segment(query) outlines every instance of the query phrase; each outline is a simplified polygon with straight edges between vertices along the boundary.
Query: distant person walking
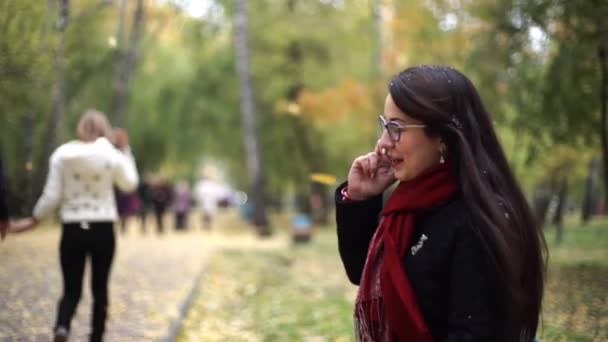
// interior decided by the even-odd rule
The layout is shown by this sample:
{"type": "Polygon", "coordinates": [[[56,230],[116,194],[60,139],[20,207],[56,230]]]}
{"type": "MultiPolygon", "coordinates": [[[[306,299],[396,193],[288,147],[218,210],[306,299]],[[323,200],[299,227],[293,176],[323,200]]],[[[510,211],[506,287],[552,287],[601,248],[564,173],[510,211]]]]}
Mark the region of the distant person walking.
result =
{"type": "Polygon", "coordinates": [[[139,200],[140,205],[139,206],[138,214],[142,233],[146,233],[147,229],[146,225],[148,212],[153,205],[152,200],[152,195],[150,183],[151,183],[149,174],[139,181],[140,182],[137,188],[137,193],[139,200]]]}
{"type": "Polygon", "coordinates": [[[181,180],[176,183],[173,195],[173,210],[175,214],[175,228],[178,230],[183,230],[187,228],[187,221],[188,215],[192,205],[192,195],[190,191],[188,182],[184,180],[181,180]]]}
{"type": "Polygon", "coordinates": [[[208,230],[212,228],[214,216],[217,214],[220,200],[227,198],[228,194],[226,187],[213,180],[207,175],[203,175],[200,180],[196,184],[194,190],[195,198],[198,206],[201,212],[202,220],[202,227],[208,230]]]}
{"type": "Polygon", "coordinates": [[[118,219],[114,190],[114,184],[122,191],[133,191],[138,184],[138,176],[133,157],[127,144],[119,142],[115,147],[110,140],[112,131],[106,116],[101,112],[89,110],[81,117],[77,130],[78,139],[66,143],[58,147],[50,157],[49,171],[43,193],[36,203],[32,217],[15,222],[11,230],[17,232],[24,231],[34,227],[43,218],[59,208],[63,230],[60,243],[60,260],[63,279],[63,294],[59,302],[54,332],[54,341],[66,341],[70,328],[70,324],[81,296],[83,276],[86,258],[91,257],[91,280],[93,297],[92,330],[89,341],[101,341],[105,328],[108,304],[108,282],[115,249],[114,222],[118,219]]]}
{"type": "Polygon", "coordinates": [[[170,205],[171,201],[172,191],[171,187],[168,182],[164,177],[160,177],[155,179],[152,183],[150,187],[151,193],[151,200],[153,207],[154,213],[157,229],[157,233],[161,234],[165,232],[164,219],[164,215],[168,206],[170,205]]]}
{"type": "Polygon", "coordinates": [[[119,214],[120,230],[122,234],[126,233],[128,223],[130,218],[139,213],[139,208],[140,204],[138,195],[134,192],[125,192],[115,187],[115,197],[116,197],[118,216],[119,214]]]}

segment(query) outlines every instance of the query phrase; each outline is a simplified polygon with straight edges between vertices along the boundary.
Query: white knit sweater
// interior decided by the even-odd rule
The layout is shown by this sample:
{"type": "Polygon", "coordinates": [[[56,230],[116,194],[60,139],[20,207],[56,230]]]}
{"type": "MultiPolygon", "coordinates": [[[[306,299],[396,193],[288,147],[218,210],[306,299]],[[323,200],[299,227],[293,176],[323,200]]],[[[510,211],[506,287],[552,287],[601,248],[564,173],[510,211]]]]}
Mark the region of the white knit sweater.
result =
{"type": "Polygon", "coordinates": [[[33,216],[39,220],[59,207],[61,221],[65,223],[76,222],[115,221],[117,217],[116,205],[113,185],[124,191],[133,191],[138,183],[138,174],[133,157],[129,151],[123,152],[117,149],[105,138],[99,138],[93,142],[72,141],[59,146],[50,157],[49,171],[43,193],[35,206],[33,216]]]}

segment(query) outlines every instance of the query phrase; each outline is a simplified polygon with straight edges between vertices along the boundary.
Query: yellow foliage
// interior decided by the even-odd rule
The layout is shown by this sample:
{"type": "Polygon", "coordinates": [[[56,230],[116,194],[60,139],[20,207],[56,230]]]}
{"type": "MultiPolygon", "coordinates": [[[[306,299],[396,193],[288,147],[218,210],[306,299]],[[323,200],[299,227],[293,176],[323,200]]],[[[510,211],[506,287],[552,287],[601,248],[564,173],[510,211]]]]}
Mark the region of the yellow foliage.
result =
{"type": "Polygon", "coordinates": [[[336,183],[336,176],[332,174],[322,173],[313,173],[309,175],[311,180],[319,183],[328,185],[332,185],[336,183]]]}
{"type": "MultiPolygon", "coordinates": [[[[309,90],[303,90],[298,97],[297,101],[302,117],[311,121],[313,125],[324,126],[329,123],[344,119],[348,116],[355,114],[364,114],[366,115],[374,110],[374,93],[370,86],[353,79],[345,79],[335,87],[316,92],[309,90]]],[[[277,108],[286,107],[278,105],[277,108]]],[[[375,111],[381,112],[380,108],[375,111]]]]}

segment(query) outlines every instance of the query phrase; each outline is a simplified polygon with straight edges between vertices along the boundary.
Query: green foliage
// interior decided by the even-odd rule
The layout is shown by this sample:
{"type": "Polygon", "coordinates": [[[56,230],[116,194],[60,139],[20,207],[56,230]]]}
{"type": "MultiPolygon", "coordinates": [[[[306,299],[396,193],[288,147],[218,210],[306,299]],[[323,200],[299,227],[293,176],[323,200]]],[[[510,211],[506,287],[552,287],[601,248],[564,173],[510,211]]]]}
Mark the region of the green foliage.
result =
{"type": "MultiPolygon", "coordinates": [[[[601,1],[538,1],[532,2],[500,1],[481,5],[480,17],[490,29],[480,36],[484,43],[474,47],[470,67],[488,68],[476,73],[482,81],[482,87],[492,102],[509,104],[520,110],[519,119],[515,121],[519,128],[536,132],[540,130],[548,132],[553,143],[566,143],[581,146],[593,146],[599,142],[599,133],[596,129],[599,124],[599,67],[597,51],[601,38],[601,23],[608,13],[608,4],[601,1]],[[507,97],[500,101],[496,96],[507,97]]],[[[499,110],[504,114],[504,106],[499,110]]]]}
{"type": "Polygon", "coordinates": [[[608,11],[608,3],[601,1],[477,1],[464,4],[438,0],[434,2],[436,15],[441,19],[451,15],[459,19],[454,31],[464,33],[472,43],[466,53],[464,71],[473,78],[489,110],[493,114],[500,135],[512,165],[524,185],[527,192],[531,194],[538,183],[556,183],[565,176],[571,184],[576,184],[579,199],[584,171],[590,156],[599,154],[600,128],[599,64],[596,51],[602,39],[602,26],[608,11]],[[560,162],[563,166],[570,162],[568,171],[555,169],[560,162]]]}
{"type": "MultiPolygon", "coordinates": [[[[596,48],[601,35],[602,18],[606,18],[606,5],[600,1],[492,1],[458,2],[442,0],[382,2],[382,21],[378,27],[369,1],[254,0],[249,2],[251,66],[264,171],[270,197],[280,197],[286,188],[307,192],[310,172],[328,172],[343,180],[353,157],[371,149],[377,138],[375,119],[382,109],[388,75],[414,63],[445,63],[460,68],[475,81],[494,119],[511,163],[528,193],[539,183],[568,176],[572,184],[581,185],[588,157],[598,153],[599,99],[596,48]],[[569,171],[555,172],[558,163],[571,163],[569,171]],[[377,54],[382,56],[382,66],[374,65],[377,54]],[[543,34],[533,40],[532,29],[543,34]]],[[[242,140],[238,81],[235,71],[232,24],[233,2],[228,0],[210,1],[210,11],[200,18],[191,17],[175,0],[164,4],[147,1],[143,41],[138,51],[139,61],[131,83],[125,123],[141,172],[162,172],[171,177],[196,178],[200,164],[210,159],[223,165],[231,181],[241,188],[247,188],[244,145],[242,140]]],[[[28,179],[24,171],[30,150],[34,161],[48,159],[42,155],[56,77],[53,62],[57,46],[56,7],[34,0],[11,0],[0,3],[0,137],[13,193],[18,193],[28,179]]],[[[115,66],[126,46],[115,43],[119,12],[117,3],[96,7],[96,0],[71,1],[70,21],[65,32],[66,108],[63,140],[71,138],[80,113],[87,108],[110,110],[115,66]]],[[[134,5],[127,6],[127,37],[134,5]]],[[[34,163],[35,171],[47,167],[43,164],[34,163]]]]}
{"type": "MultiPolygon", "coordinates": [[[[48,111],[52,81],[51,72],[51,58],[44,52],[48,50],[50,32],[48,28],[47,11],[44,3],[37,1],[3,1],[0,7],[0,149],[4,158],[5,172],[9,180],[9,186],[12,190],[11,202],[25,200],[21,196],[26,186],[23,176],[29,174],[32,165],[28,163],[28,155],[37,156],[37,151],[42,145],[42,137],[44,126],[49,124],[44,114],[48,111]]],[[[17,204],[12,206],[16,209],[21,205],[17,204]]]]}

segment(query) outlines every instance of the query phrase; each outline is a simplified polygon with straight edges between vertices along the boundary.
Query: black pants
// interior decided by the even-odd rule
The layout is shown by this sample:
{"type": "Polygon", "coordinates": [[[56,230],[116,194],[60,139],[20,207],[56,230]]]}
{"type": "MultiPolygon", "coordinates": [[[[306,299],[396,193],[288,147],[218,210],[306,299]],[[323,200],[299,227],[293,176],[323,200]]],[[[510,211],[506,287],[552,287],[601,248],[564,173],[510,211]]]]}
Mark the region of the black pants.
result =
{"type": "Polygon", "coordinates": [[[157,228],[157,233],[164,233],[164,220],[163,222],[164,215],[166,208],[164,205],[156,204],[154,206],[154,214],[156,222],[157,228]]]}
{"type": "Polygon", "coordinates": [[[175,217],[176,229],[179,230],[183,230],[187,228],[187,212],[177,212],[175,213],[175,217]]]}
{"type": "Polygon", "coordinates": [[[70,324],[81,296],[84,269],[86,257],[90,255],[91,263],[91,273],[92,279],[91,284],[93,297],[92,326],[91,341],[101,341],[105,326],[108,303],[108,283],[110,271],[115,249],[115,239],[113,222],[91,222],[86,228],[86,223],[63,223],[63,231],[60,244],[60,260],[63,278],[63,295],[59,302],[56,327],[63,326],[69,330],[70,324]]]}
{"type": "Polygon", "coordinates": [[[148,210],[148,206],[142,203],[142,205],[138,214],[141,226],[141,231],[142,233],[146,233],[146,222],[148,210]]]}

